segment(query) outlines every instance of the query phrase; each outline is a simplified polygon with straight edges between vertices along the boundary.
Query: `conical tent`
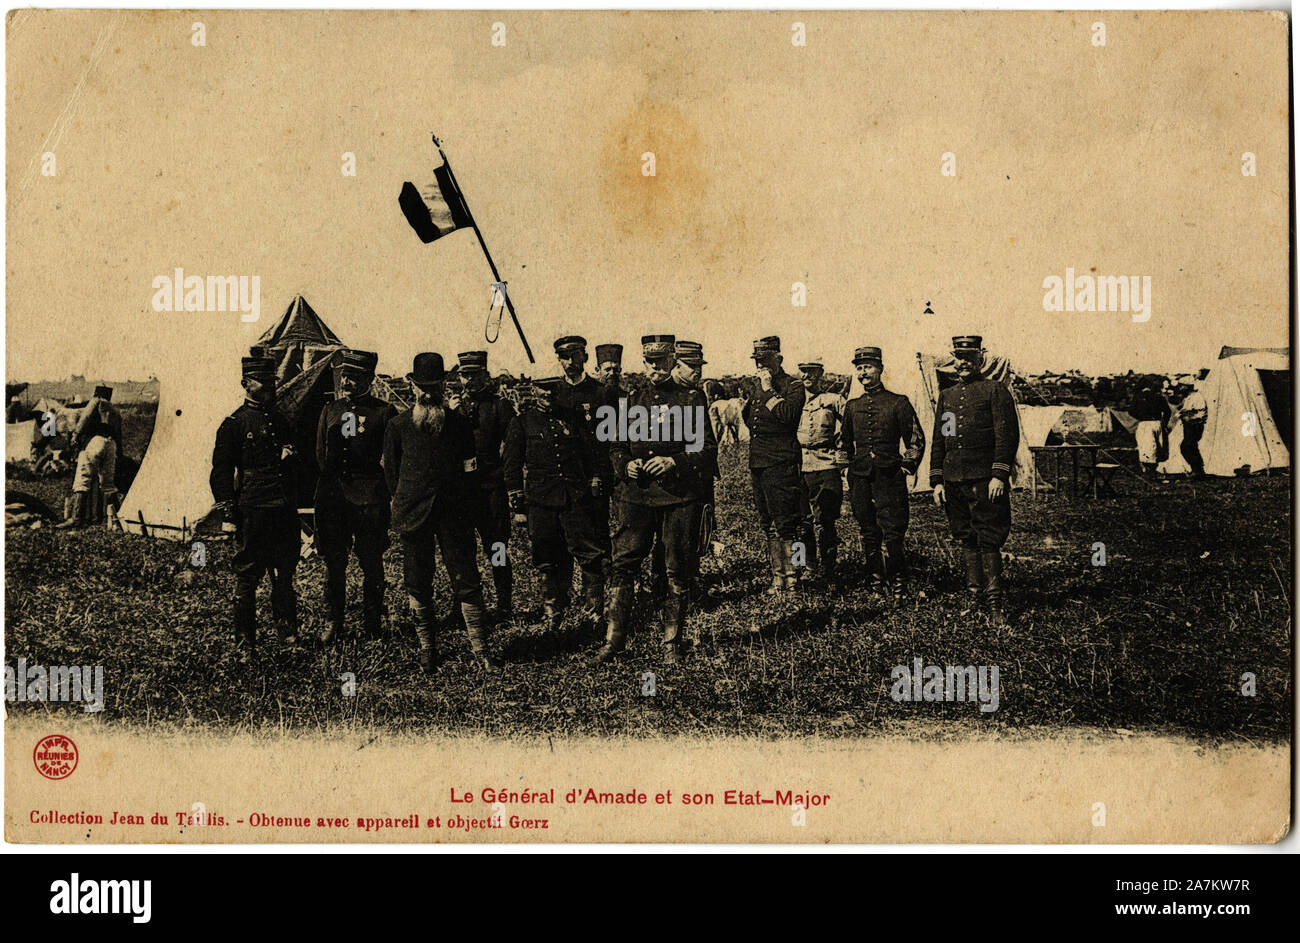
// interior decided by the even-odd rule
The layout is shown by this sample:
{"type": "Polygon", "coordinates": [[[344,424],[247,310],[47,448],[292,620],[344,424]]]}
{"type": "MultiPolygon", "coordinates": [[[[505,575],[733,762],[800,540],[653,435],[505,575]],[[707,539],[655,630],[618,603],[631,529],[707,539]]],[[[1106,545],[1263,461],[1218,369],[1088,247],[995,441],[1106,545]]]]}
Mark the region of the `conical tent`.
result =
{"type": "MultiPolygon", "coordinates": [[[[160,365],[160,396],[153,434],[139,471],[119,511],[129,532],[179,539],[212,526],[213,500],[209,483],[216,432],[222,420],[242,403],[239,357],[247,353],[248,340],[241,342],[227,329],[213,327],[193,339],[199,357],[160,365]]],[[[278,383],[277,406],[294,428],[297,448],[301,457],[300,502],[305,508],[312,505],[315,485],[314,438],[320,411],[333,393],[333,367],[342,349],[341,341],[299,295],[277,324],[256,342],[280,363],[282,380],[278,383]],[[302,370],[303,354],[309,346],[329,349],[314,354],[308,369],[302,370]]]]}
{"type": "MultiPolygon", "coordinates": [[[[918,475],[910,488],[914,492],[930,491],[929,464],[935,420],[935,410],[940,390],[957,381],[951,356],[917,353],[914,358],[897,363],[887,359],[882,379],[886,388],[909,397],[926,437],[926,447],[918,475]]],[[[1020,425],[1020,441],[1011,483],[1016,488],[1029,488],[1033,459],[1029,447],[1045,444],[1047,437],[1060,418],[1065,408],[1060,406],[1033,407],[1017,404],[1017,414],[1020,425]]],[[[989,355],[982,370],[985,377],[997,380],[1011,389],[1014,372],[1007,358],[989,355]]],[[[850,400],[862,394],[862,388],[855,376],[848,394],[850,400]]]]}
{"type": "MultiPolygon", "coordinates": [[[[1224,347],[1216,364],[1198,386],[1207,404],[1206,424],[1199,446],[1206,474],[1227,477],[1290,467],[1291,405],[1290,352],[1285,348],[1244,348],[1224,347]]],[[[1181,453],[1183,430],[1181,422],[1176,420],[1170,432],[1169,458],[1158,469],[1165,474],[1188,474],[1190,470],[1181,453]]]]}

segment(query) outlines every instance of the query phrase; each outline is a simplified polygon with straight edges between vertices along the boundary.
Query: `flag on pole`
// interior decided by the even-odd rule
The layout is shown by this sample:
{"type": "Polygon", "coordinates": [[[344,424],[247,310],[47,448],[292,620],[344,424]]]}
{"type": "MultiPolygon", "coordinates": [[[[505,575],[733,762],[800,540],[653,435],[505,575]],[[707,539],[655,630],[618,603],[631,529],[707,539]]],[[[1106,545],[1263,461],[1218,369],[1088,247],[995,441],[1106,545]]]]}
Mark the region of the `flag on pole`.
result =
{"type": "Polygon", "coordinates": [[[407,220],[423,243],[427,244],[458,229],[473,227],[473,222],[466,204],[445,162],[433,171],[432,178],[418,185],[410,181],[404,182],[399,197],[399,203],[407,220]]]}

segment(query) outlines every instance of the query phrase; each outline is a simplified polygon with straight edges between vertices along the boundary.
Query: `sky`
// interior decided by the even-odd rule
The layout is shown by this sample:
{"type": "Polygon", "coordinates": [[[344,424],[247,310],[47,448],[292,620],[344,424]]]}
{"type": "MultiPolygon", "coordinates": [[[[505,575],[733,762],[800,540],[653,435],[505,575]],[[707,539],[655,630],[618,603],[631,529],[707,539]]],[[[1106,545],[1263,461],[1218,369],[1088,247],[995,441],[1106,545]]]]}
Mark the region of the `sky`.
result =
{"type": "Polygon", "coordinates": [[[568,333],[626,345],[625,367],[639,369],[639,336],[667,332],[704,343],[711,375],[745,371],[754,337],[780,335],[787,364],[819,356],[831,370],[848,371],[854,346],[883,346],[887,365],[944,348],[953,334],[976,333],[1024,373],[1075,368],[1088,373],[1189,371],[1213,362],[1221,346],[1287,346],[1289,339],[1287,22],[1273,13],[1106,13],[1106,46],[1093,45],[1095,14],[567,13],[224,13],[19,11],[8,20],[6,371],[11,381],[86,375],[238,384],[238,358],[301,292],[346,344],[379,351],[381,371],[405,374],[416,351],[489,348],[492,369],[555,374],[552,340],[568,333]],[[507,316],[495,345],[482,339],[493,280],[472,231],[421,244],[397,208],[402,182],[427,180],[437,160],[429,132],[440,136],[540,363],[530,368],[507,316]],[[261,320],[245,325],[235,313],[153,311],[153,278],[179,269],[196,274],[259,276],[261,320]],[[1044,311],[1044,280],[1075,273],[1151,277],[1151,318],[1139,323],[1126,311],[1044,311]],[[790,43],[795,17],[806,24],[806,46],[790,43]],[[791,305],[793,283],[806,285],[806,306],[791,305]],[[492,46],[493,22],[505,22],[505,46],[492,46]],[[343,154],[355,154],[356,176],[342,174],[343,154]],[[55,175],[41,174],[43,154],[55,154],[55,175]],[[1254,154],[1255,175],[1242,175],[1243,153],[1254,154]],[[195,19],[204,22],[204,46],[193,44],[195,19]]]}

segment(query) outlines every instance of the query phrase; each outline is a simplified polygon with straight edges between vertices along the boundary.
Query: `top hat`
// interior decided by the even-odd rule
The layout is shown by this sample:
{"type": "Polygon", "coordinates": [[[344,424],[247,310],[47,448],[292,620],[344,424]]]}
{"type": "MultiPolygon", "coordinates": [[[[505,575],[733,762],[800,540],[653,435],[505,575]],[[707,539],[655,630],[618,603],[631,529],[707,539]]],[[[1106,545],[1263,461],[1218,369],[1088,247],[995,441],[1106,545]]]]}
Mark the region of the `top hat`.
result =
{"type": "Polygon", "coordinates": [[[422,388],[442,383],[445,379],[444,361],[442,355],[434,352],[423,352],[415,355],[412,372],[407,374],[406,379],[415,386],[422,388]]]}
{"type": "Polygon", "coordinates": [[[488,354],[486,350],[475,350],[473,351],[462,352],[458,354],[458,365],[461,371],[487,370],[488,354]]]}
{"type": "Polygon", "coordinates": [[[274,380],[276,375],[276,361],[270,357],[250,356],[241,358],[241,369],[243,377],[257,379],[264,382],[274,380]]]}
{"type": "Polygon", "coordinates": [[[703,357],[702,345],[697,342],[685,340],[677,340],[675,344],[675,350],[678,360],[692,366],[701,366],[708,362],[703,357]]]}
{"type": "Polygon", "coordinates": [[[770,336],[758,339],[753,342],[753,351],[751,358],[755,359],[764,355],[780,352],[780,339],[776,336],[770,336]]]}
{"type": "Polygon", "coordinates": [[[574,335],[569,335],[558,338],[554,343],[554,348],[557,353],[562,353],[574,350],[581,350],[585,351],[587,344],[586,339],[580,336],[574,335]]]}
{"type": "Polygon", "coordinates": [[[878,365],[883,365],[883,361],[881,348],[869,346],[856,348],[852,363],[856,366],[865,363],[874,363],[878,365]]]}
{"type": "Polygon", "coordinates": [[[342,353],[339,363],[340,369],[372,374],[376,371],[378,359],[378,353],[367,351],[346,349],[342,353]]]}
{"type": "Polygon", "coordinates": [[[623,349],[622,344],[602,344],[595,347],[597,365],[608,363],[621,364],[623,349]]]}
{"type": "Polygon", "coordinates": [[[659,334],[657,335],[646,335],[641,338],[643,356],[648,359],[673,355],[675,351],[675,336],[668,334],[659,334]]]}

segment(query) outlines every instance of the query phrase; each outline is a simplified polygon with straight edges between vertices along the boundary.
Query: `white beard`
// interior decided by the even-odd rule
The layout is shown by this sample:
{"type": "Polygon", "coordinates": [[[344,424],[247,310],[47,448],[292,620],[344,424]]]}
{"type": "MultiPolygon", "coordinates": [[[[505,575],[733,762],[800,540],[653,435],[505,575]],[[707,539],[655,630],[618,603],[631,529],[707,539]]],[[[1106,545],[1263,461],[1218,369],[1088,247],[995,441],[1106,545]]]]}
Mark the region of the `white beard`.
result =
{"type": "Polygon", "coordinates": [[[436,436],[440,435],[444,427],[446,415],[445,407],[440,404],[428,404],[416,403],[413,408],[412,416],[413,422],[417,429],[430,433],[436,436]]]}

